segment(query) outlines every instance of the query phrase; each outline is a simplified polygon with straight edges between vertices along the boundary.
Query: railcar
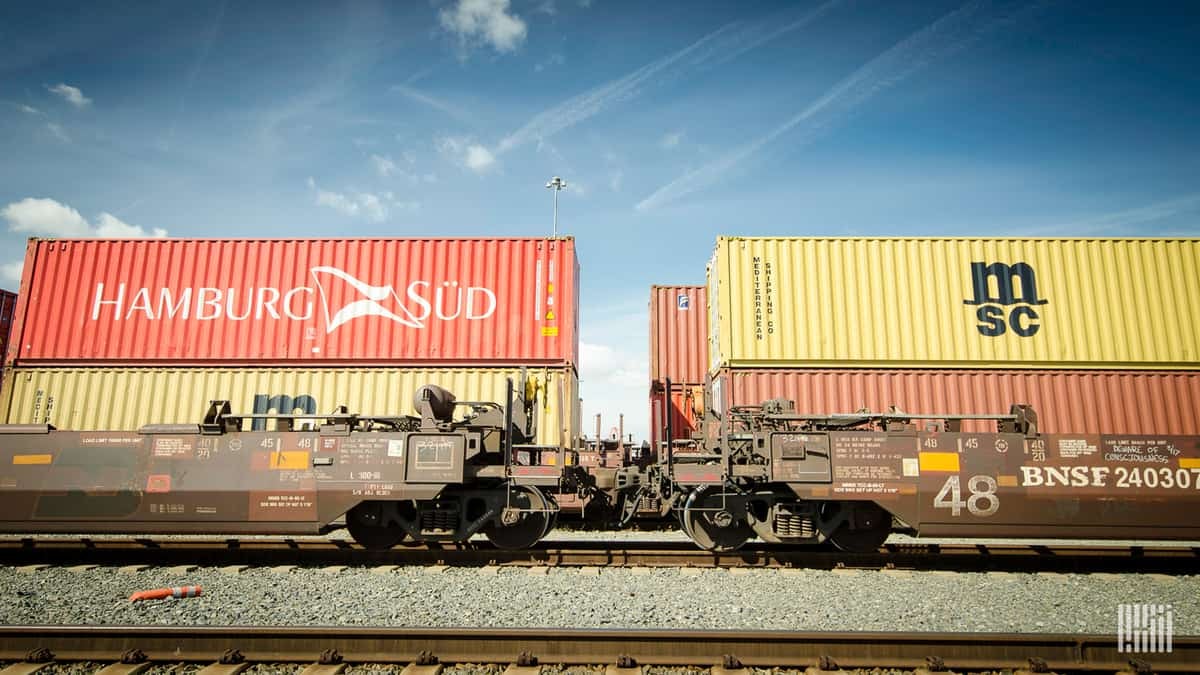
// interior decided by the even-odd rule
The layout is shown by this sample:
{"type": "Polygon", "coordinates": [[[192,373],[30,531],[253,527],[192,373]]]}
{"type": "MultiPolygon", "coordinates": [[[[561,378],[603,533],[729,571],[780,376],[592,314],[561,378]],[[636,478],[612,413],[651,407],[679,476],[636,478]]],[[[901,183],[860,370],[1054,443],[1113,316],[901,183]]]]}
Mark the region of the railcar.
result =
{"type": "Polygon", "coordinates": [[[558,508],[552,493],[574,487],[576,468],[563,461],[568,448],[536,445],[535,417],[526,388],[508,381],[506,403],[459,401],[447,390],[431,385],[420,387],[413,398],[417,416],[362,416],[343,410],[322,416],[235,414],[226,401],[214,401],[200,424],[152,424],[135,431],[62,431],[48,425],[0,425],[0,530],[8,532],[279,533],[321,533],[342,516],[352,537],[366,548],[383,549],[404,542],[461,542],[480,532],[499,548],[531,547],[553,528],[558,508]]]}
{"type": "MultiPolygon", "coordinates": [[[[756,406],[734,406],[718,418],[711,415],[689,452],[678,452],[668,421],[658,461],[644,468],[628,467],[618,477],[617,503],[632,504],[646,497],[657,499],[678,518],[681,528],[699,547],[717,551],[735,550],[754,537],[768,542],[801,543],[828,541],[845,551],[875,550],[893,530],[894,520],[926,536],[1146,539],[1194,539],[1200,537],[1200,522],[1192,516],[1200,505],[1200,436],[1039,433],[1037,413],[1029,406],[1014,405],[1007,414],[951,415],[915,415],[902,412],[817,415],[798,413],[791,400],[775,399],[756,406]],[[991,433],[963,431],[963,422],[984,420],[996,424],[991,433]]],[[[720,392],[709,386],[706,396],[710,410],[720,392]]]]}

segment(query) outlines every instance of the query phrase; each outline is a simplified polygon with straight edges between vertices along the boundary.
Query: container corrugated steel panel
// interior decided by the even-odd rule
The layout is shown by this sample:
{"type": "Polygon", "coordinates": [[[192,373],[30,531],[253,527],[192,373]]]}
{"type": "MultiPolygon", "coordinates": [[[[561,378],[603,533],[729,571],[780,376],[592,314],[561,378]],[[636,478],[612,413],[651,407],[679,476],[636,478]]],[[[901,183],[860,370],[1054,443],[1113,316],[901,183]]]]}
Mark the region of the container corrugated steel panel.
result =
{"type": "Polygon", "coordinates": [[[656,285],[651,287],[650,302],[650,377],[652,381],[662,382],[669,378],[672,382],[694,384],[703,383],[707,368],[707,289],[703,286],[670,286],[656,285]]]}
{"type": "MultiPolygon", "coordinates": [[[[729,388],[728,405],[755,405],[774,397],[794,400],[798,413],[851,413],[864,408],[878,413],[894,405],[905,412],[932,414],[1001,414],[1009,412],[1011,404],[1031,404],[1038,415],[1040,430],[1045,433],[1200,435],[1200,372],[1174,371],[1046,370],[1019,369],[1009,370],[814,369],[808,370],[739,369],[721,371],[722,388],[729,388]]],[[[972,431],[994,430],[994,423],[974,422],[963,427],[972,431]]]]}
{"type": "Polygon", "coordinates": [[[975,239],[953,238],[749,238],[721,237],[709,266],[710,366],[755,367],[990,367],[1196,369],[1200,364],[1200,239],[975,239]]]}
{"type": "Polygon", "coordinates": [[[672,437],[677,440],[689,438],[699,428],[703,413],[703,386],[677,386],[673,384],[669,399],[666,390],[661,387],[653,387],[650,394],[650,441],[652,447],[657,447],[665,438],[666,413],[671,415],[672,437]]]}
{"type": "MultiPolygon", "coordinates": [[[[17,294],[0,289],[0,361],[3,361],[3,355],[7,353],[7,346],[17,302],[17,294]]],[[[0,386],[2,386],[3,380],[3,372],[0,370],[0,386]]]]}
{"type": "MultiPolygon", "coordinates": [[[[241,368],[14,368],[7,373],[3,398],[5,424],[50,423],[64,430],[133,430],[150,423],[200,423],[211,399],[229,399],[234,413],[325,413],[345,404],[351,412],[369,415],[416,414],[411,402],[416,389],[427,383],[445,387],[461,401],[491,401],[503,405],[507,378],[514,378],[514,387],[519,386],[520,368],[241,368]]],[[[538,443],[548,445],[567,445],[578,436],[578,380],[573,368],[527,368],[527,375],[538,380],[537,407],[538,443]]]]}
{"type": "Polygon", "coordinates": [[[488,365],[577,363],[578,267],[573,239],[496,239],[140,240],[31,240],[25,262],[25,284],[8,359],[16,365],[123,362],[131,364],[238,363],[261,365],[285,362],[488,365]]]}
{"type": "Polygon", "coordinates": [[[15,312],[17,303],[17,294],[4,290],[0,289],[0,355],[5,354],[15,312]]]}

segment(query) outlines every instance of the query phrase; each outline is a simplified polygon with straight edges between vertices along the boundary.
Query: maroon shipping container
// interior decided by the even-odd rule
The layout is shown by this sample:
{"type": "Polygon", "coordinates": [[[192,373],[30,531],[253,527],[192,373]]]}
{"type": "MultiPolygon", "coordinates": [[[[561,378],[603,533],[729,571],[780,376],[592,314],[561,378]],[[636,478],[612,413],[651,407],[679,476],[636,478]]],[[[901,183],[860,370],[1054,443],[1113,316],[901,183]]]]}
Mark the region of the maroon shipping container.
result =
{"type": "Polygon", "coordinates": [[[23,286],[7,360],[19,364],[146,363],[195,364],[227,362],[265,364],[282,362],[493,365],[577,363],[578,267],[573,239],[447,239],[31,240],[27,250],[23,286]]]}
{"type": "Polygon", "coordinates": [[[690,438],[693,433],[699,429],[703,416],[703,385],[674,385],[673,383],[669,398],[665,389],[658,385],[652,386],[650,395],[651,447],[657,448],[659,443],[665,440],[666,414],[670,414],[672,438],[677,441],[690,438]]]}
{"type": "Polygon", "coordinates": [[[0,355],[5,354],[7,347],[17,302],[17,294],[12,292],[0,289],[0,355]]]}
{"type": "Polygon", "coordinates": [[[699,384],[704,382],[706,373],[708,340],[707,335],[707,292],[705,286],[664,286],[656,285],[651,287],[649,312],[650,316],[650,380],[661,382],[669,378],[672,382],[684,384],[699,384]]]}
{"type": "MultiPolygon", "coordinates": [[[[1013,403],[1031,404],[1038,414],[1040,430],[1045,433],[1200,435],[1200,371],[971,370],[835,369],[789,370],[743,369],[720,371],[718,389],[728,391],[728,405],[754,405],[771,398],[792,398],[799,413],[848,413],[864,408],[878,412],[894,405],[908,413],[955,414],[1007,413],[1013,403]]],[[[994,427],[994,423],[975,422],[964,425],[964,430],[981,431],[994,427]]]]}

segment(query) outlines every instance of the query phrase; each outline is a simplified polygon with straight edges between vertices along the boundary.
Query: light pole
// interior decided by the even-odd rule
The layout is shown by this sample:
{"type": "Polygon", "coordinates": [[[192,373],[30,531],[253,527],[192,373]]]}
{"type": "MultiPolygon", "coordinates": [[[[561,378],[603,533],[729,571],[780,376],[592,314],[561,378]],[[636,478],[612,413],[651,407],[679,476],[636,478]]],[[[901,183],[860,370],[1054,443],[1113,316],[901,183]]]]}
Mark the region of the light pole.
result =
{"type": "Polygon", "coordinates": [[[557,238],[557,215],[558,193],[568,184],[558,176],[554,176],[546,185],[545,187],[554,191],[554,206],[553,229],[553,237],[557,238]]]}

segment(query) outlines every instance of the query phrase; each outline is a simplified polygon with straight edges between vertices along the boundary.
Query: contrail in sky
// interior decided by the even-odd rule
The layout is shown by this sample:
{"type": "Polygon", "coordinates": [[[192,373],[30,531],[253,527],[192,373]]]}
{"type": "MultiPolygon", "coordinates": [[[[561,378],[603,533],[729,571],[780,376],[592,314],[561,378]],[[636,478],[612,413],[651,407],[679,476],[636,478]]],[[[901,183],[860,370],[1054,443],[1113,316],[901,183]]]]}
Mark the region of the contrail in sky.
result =
{"type": "Polygon", "coordinates": [[[651,62],[621,77],[582,93],[537,114],[519,129],[501,140],[497,148],[499,154],[528,143],[547,139],[558,133],[598,114],[607,108],[637,96],[647,84],[689,68],[696,68],[711,62],[715,65],[726,62],[785,34],[802,28],[844,1],[829,0],[799,18],[780,26],[772,19],[749,24],[737,21],[724,25],[682,49],[651,62]]]}
{"type": "Polygon", "coordinates": [[[440,111],[459,121],[474,126],[474,122],[467,113],[452,105],[430,95],[406,85],[394,85],[390,88],[408,98],[440,111]]]}
{"type": "Polygon", "coordinates": [[[829,89],[826,93],[789,119],[766,134],[697,169],[689,172],[661,187],[636,205],[636,210],[645,211],[670,203],[716,182],[745,159],[790,131],[795,136],[789,147],[800,147],[812,142],[831,127],[847,118],[858,108],[879,93],[894,86],[918,72],[937,59],[949,56],[967,47],[988,30],[1003,22],[1006,16],[997,16],[989,11],[992,3],[981,0],[968,3],[929,24],[875,57],[829,89]]]}

